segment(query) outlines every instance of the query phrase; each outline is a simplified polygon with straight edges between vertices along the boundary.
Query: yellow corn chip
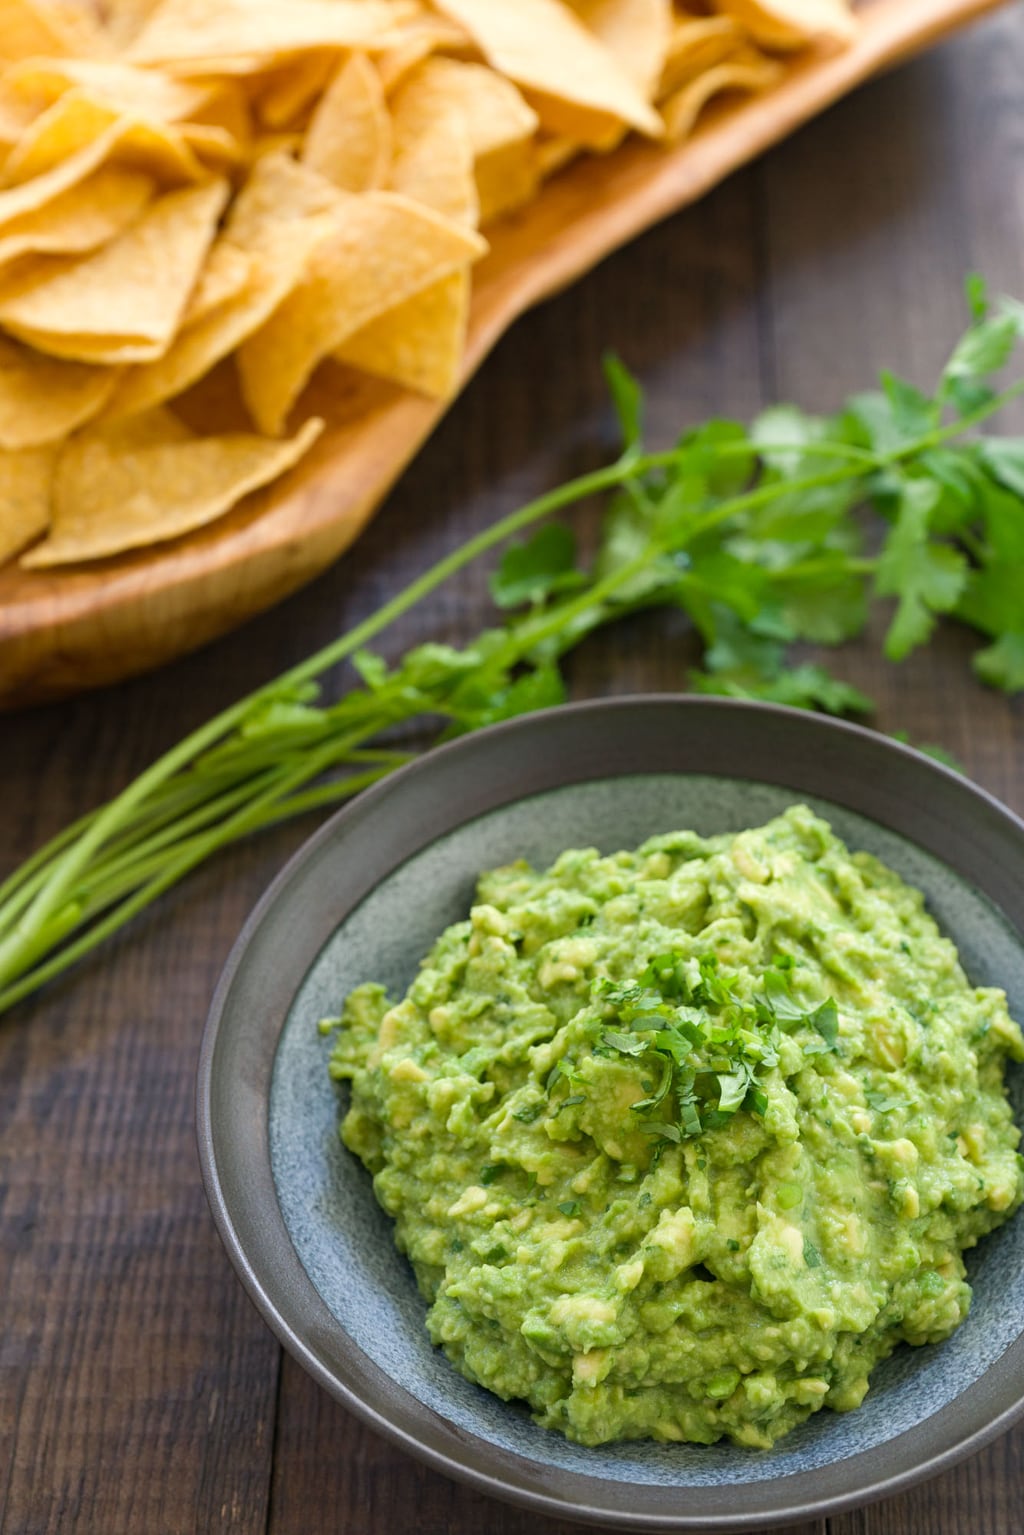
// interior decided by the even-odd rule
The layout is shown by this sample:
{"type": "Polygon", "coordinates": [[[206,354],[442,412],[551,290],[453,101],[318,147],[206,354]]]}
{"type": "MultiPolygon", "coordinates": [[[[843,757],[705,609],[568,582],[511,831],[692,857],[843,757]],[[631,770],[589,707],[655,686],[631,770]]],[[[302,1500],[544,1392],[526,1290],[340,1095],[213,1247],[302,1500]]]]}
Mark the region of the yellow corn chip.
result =
{"type": "Polygon", "coordinates": [[[210,93],[206,102],[190,114],[189,126],[204,126],[220,128],[226,132],[244,152],[251,141],[253,134],[253,125],[248,99],[241,84],[236,80],[221,79],[204,83],[210,87],[210,93]]]}
{"type": "Polygon", "coordinates": [[[857,23],[846,0],[716,0],[716,8],[732,16],[742,24],[754,40],[768,48],[783,51],[805,47],[810,41],[823,40],[848,44],[857,34],[857,23]]]}
{"type": "Polygon", "coordinates": [[[701,73],[723,62],[741,46],[745,39],[745,34],[737,21],[731,16],[720,15],[708,17],[689,17],[676,23],[658,90],[659,100],[701,73]]]}
{"type": "Polygon", "coordinates": [[[270,128],[282,128],[294,122],[327,88],[338,67],[337,50],[317,50],[297,56],[268,76],[258,95],[257,108],[260,120],[270,128]]]}
{"type": "Polygon", "coordinates": [[[445,107],[439,113],[434,110],[436,103],[430,103],[430,115],[424,116],[415,92],[400,89],[395,98],[393,123],[395,142],[391,179],[392,189],[432,208],[447,217],[475,228],[479,219],[479,205],[474,177],[473,154],[464,118],[457,108],[445,107]]]}
{"type": "Polygon", "coordinates": [[[292,160],[301,152],[303,134],[297,132],[278,132],[265,134],[255,134],[247,149],[246,159],[250,168],[255,167],[263,158],[284,155],[292,160]]]}
{"type": "Polygon", "coordinates": [[[219,240],[210,249],[183,316],[181,324],[183,329],[205,318],[233,299],[247,287],[254,268],[254,257],[225,240],[219,240]]]}
{"type": "Polygon", "coordinates": [[[33,122],[4,164],[3,177],[8,186],[38,180],[65,165],[79,153],[98,142],[105,142],[107,134],[116,134],[116,144],[111,142],[108,152],[123,162],[178,181],[198,180],[206,173],[176,128],[158,121],[126,116],[94,99],[78,87],[65,93],[33,122]]]}
{"type": "Polygon", "coordinates": [[[314,251],[306,277],[261,330],[242,346],[238,355],[242,395],[258,426],[266,432],[278,432],[317,364],[370,321],[454,271],[461,270],[486,250],[486,243],[472,232],[395,193],[372,192],[345,198],[335,232],[314,251]]]}
{"type": "Polygon", "coordinates": [[[137,114],[169,123],[190,118],[208,103],[216,88],[214,84],[179,81],[153,70],[146,70],[114,60],[86,58],[31,58],[13,66],[4,75],[5,83],[20,92],[51,103],[70,90],[80,86],[93,99],[121,114],[137,114]]]}
{"type": "MultiPolygon", "coordinates": [[[[112,343],[113,356],[119,347],[148,343],[163,350],[170,344],[196,281],[229,190],[225,181],[213,181],[201,186],[170,193],[156,200],[134,225],[95,254],[73,262],[51,257],[39,262],[37,272],[0,300],[0,320],[12,333],[29,337],[35,345],[56,355],[83,356],[82,350],[68,351],[77,337],[112,343]]],[[[84,361],[97,361],[97,347],[85,347],[84,361]]]]}
{"type": "Polygon", "coordinates": [[[584,23],[600,40],[647,101],[652,100],[666,62],[673,26],[672,0],[571,0],[573,8],[584,23]]]}
{"type": "Polygon", "coordinates": [[[34,97],[27,97],[12,87],[5,75],[0,81],[0,157],[16,145],[46,104],[34,97]]]}
{"type": "Polygon", "coordinates": [[[389,94],[415,66],[440,49],[458,52],[471,45],[467,33],[458,25],[438,17],[422,17],[403,28],[403,41],[377,54],[375,61],[385,93],[389,94]]]}
{"type": "Polygon", "coordinates": [[[163,0],[103,0],[104,33],[114,48],[119,50],[131,43],[163,0]]]}
{"type": "Polygon", "coordinates": [[[353,53],[346,64],[340,69],[318,104],[307,129],[301,153],[302,162],[337,186],[350,192],[360,192],[383,186],[386,182],[391,156],[392,135],[391,123],[378,74],[364,53],[353,53]]]}
{"type": "Polygon", "coordinates": [[[0,190],[0,230],[11,221],[43,207],[53,199],[81,181],[110,157],[120,142],[121,126],[116,125],[99,138],[49,172],[23,185],[0,190]]]}
{"type": "Polygon", "coordinates": [[[538,117],[512,83],[485,66],[443,58],[431,58],[411,71],[393,96],[393,112],[409,124],[427,124],[456,108],[463,118],[473,155],[480,223],[527,202],[536,190],[537,174],[533,156],[533,138],[539,125],[538,117]]]}
{"type": "Polygon", "coordinates": [[[693,130],[701,112],[714,95],[727,91],[757,92],[776,84],[781,75],[781,66],[762,57],[719,64],[677,90],[662,106],[667,135],[671,142],[677,142],[687,137],[693,130]]]}
{"type": "Polygon", "coordinates": [[[223,61],[233,62],[242,57],[263,61],[283,53],[326,47],[377,49],[402,41],[397,29],[403,21],[416,15],[419,7],[406,0],[287,0],[215,0],[165,0],[130,48],[127,56],[135,62],[187,65],[192,71],[197,61],[223,68],[223,61]]]}
{"type": "Polygon", "coordinates": [[[94,52],[102,48],[102,42],[97,28],[86,8],[69,11],[35,0],[0,0],[0,36],[4,60],[15,60],[40,55],[64,55],[94,52]]]}
{"type": "Polygon", "coordinates": [[[140,214],[153,192],[153,181],[140,173],[108,167],[98,171],[38,209],[11,220],[0,228],[0,264],[5,264],[29,252],[46,253],[81,253],[96,249],[118,235],[140,214]]]}
{"type": "Polygon", "coordinates": [[[243,146],[226,130],[212,125],[187,123],[181,125],[179,130],[183,143],[200,158],[208,169],[221,173],[236,165],[243,157],[243,146]]]}
{"type": "Polygon", "coordinates": [[[470,281],[468,272],[460,271],[442,279],[356,332],[335,353],[336,360],[435,398],[448,399],[454,394],[460,381],[469,305],[470,281]]]}
{"type": "Polygon", "coordinates": [[[280,223],[261,231],[261,252],[247,255],[251,265],[250,278],[240,293],[182,330],[164,356],[151,364],[130,369],[119,384],[103,416],[115,419],[139,413],[181,394],[262,327],[303,278],[312,252],[335,228],[326,214],[313,218],[280,223]]]}
{"type": "Polygon", "coordinates": [[[99,369],[46,357],[4,337],[0,337],[0,448],[10,451],[36,447],[61,439],[98,413],[111,395],[116,381],[114,370],[99,369]]]}
{"type": "Polygon", "coordinates": [[[0,566],[46,531],[49,525],[51,492],[57,449],[51,447],[18,452],[0,452],[0,566]]]}
{"type": "Polygon", "coordinates": [[[567,165],[581,152],[582,146],[574,140],[562,135],[553,135],[540,138],[535,147],[535,164],[542,180],[556,173],[567,165]]]}
{"type": "Polygon", "coordinates": [[[23,557],[21,564],[32,569],[105,558],[139,546],[176,538],[219,517],[250,492],[280,477],[308,451],[324,426],[322,420],[309,420],[291,440],[270,441],[246,434],[139,444],[139,435],[116,426],[87,431],[70,441],[58,460],[53,489],[53,523],[48,537],[23,557]]]}
{"type": "Polygon", "coordinates": [[[273,239],[282,220],[299,219],[337,209],[344,197],[336,187],[317,172],[298,163],[285,152],[268,151],[257,162],[230,210],[224,233],[226,239],[245,250],[256,251],[261,250],[267,231],[273,239]]]}
{"type": "Polygon", "coordinates": [[[526,90],[545,125],[555,132],[566,132],[588,143],[600,143],[617,124],[627,124],[653,137],[662,135],[661,120],[613,56],[561,0],[436,0],[438,9],[464,26],[491,65],[526,90]]]}

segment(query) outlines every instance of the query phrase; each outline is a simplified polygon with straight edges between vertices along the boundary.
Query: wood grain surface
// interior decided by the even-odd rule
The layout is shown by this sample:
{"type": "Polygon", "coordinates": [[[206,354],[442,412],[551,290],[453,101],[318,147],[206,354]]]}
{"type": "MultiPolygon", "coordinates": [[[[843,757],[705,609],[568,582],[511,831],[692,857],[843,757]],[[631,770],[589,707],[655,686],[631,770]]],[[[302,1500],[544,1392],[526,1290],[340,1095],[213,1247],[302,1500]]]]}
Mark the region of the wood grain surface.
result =
{"type": "MultiPolygon", "coordinates": [[[[352,554],[301,594],[237,633],[147,679],[0,722],[0,870],[117,788],[187,729],[365,615],[434,557],[540,488],[602,459],[612,435],[598,364],[603,348],[618,348],[649,388],[652,438],[660,442],[713,410],[742,416],[780,396],[823,407],[866,383],[881,363],[927,381],[960,322],[960,279],[970,268],[986,272],[997,289],[1024,294],[1024,14],[1016,6],[858,94],[520,323],[500,345],[352,554]]],[[[292,824],[230,851],[163,902],[118,943],[43,997],[0,1021],[0,1532],[10,1535],[569,1535],[572,1527],[498,1505],[421,1467],[350,1418],[288,1360],[248,1303],[218,1242],[201,1188],[193,1137],[193,1080],[200,1033],[214,981],[246,913],[311,825],[292,824]]],[[[983,690],[970,679],[968,636],[952,630],[930,651],[897,668],[878,660],[877,635],[832,657],[836,670],[878,698],[877,726],[951,747],[978,781],[1024,813],[1024,704],[983,690]]],[[[1024,1523],[1024,1424],[951,1472],[896,1499],[777,1535],[1019,1535],[1024,1523]]],[[[575,695],[683,687],[694,650],[684,626],[651,615],[594,638],[572,664],[575,695]]],[[[488,619],[484,570],[466,572],[390,635],[389,655],[426,636],[464,642],[488,619]]]]}
{"type": "MultiPolygon", "coordinates": [[[[447,406],[329,364],[303,399],[305,411],[325,418],[328,426],[309,457],[281,483],[246,499],[235,511],[188,537],[92,564],[42,571],[22,571],[15,563],[0,570],[0,707],[11,707],[136,675],[224,633],[310,580],[350,546],[399,475],[444,415],[447,406]]],[[[548,184],[534,204],[487,229],[492,249],[475,271],[464,377],[467,382],[514,319],[667,214],[694,201],[723,178],[869,77],[1002,4],[1007,0],[861,0],[861,34],[851,46],[835,54],[809,52],[792,63],[781,85],[753,98],[724,97],[707,113],[693,138],[671,150],[635,140],[612,156],[584,158],[548,184]]],[[[194,424],[228,431],[247,429],[226,363],[189,399],[194,424]]]]}

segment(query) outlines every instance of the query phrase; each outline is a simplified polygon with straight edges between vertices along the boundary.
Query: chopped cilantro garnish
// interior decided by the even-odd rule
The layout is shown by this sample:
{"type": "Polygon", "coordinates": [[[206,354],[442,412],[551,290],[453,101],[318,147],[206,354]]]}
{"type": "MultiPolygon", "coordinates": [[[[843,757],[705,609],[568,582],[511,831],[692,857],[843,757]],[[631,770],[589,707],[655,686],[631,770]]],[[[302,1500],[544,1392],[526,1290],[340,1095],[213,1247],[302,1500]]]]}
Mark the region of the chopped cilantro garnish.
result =
{"type": "Polygon", "coordinates": [[[905,1106],[905,1099],[898,1095],[888,1095],[882,1092],[868,1089],[865,1093],[865,1099],[869,1106],[878,1112],[886,1113],[905,1106]]]}
{"type": "Polygon", "coordinates": [[[810,1010],[793,996],[791,986],[796,963],[792,956],[780,954],[763,976],[751,1002],[740,999],[738,978],[721,971],[715,955],[703,955],[695,965],[676,950],[653,957],[636,982],[620,985],[602,979],[594,983],[593,996],[603,1014],[596,1046],[600,1053],[614,1052],[629,1059],[649,1061],[648,1073],[641,1080],[646,1095],[631,1105],[646,1132],[661,1140],[677,1142],[723,1126],[741,1109],[762,1117],[770,1107],[765,1085],[768,1073],[778,1064],[781,1035],[803,1028],[818,1036],[803,1043],[807,1054],[836,1050],[839,1041],[838,1011],[832,998],[810,1010]]]}
{"type": "Polygon", "coordinates": [[[803,1243],[803,1255],[806,1266],[810,1268],[816,1268],[821,1266],[823,1260],[819,1251],[813,1243],[805,1237],[803,1243]]]}
{"type": "Polygon", "coordinates": [[[561,1203],[557,1206],[561,1214],[569,1218],[574,1218],[580,1216],[581,1207],[578,1199],[561,1203]]]}

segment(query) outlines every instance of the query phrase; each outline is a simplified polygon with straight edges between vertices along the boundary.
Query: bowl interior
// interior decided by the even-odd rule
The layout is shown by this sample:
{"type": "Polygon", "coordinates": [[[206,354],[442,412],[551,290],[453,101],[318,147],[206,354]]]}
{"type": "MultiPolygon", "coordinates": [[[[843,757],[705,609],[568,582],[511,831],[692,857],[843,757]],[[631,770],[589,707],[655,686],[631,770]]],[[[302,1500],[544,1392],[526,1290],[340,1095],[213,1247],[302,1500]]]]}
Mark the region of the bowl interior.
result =
{"type": "MultiPolygon", "coordinates": [[[[610,777],[540,793],[481,815],[428,845],[385,878],[343,921],[318,955],[294,999],[276,1049],[269,1106],[269,1142],[276,1196],[299,1261],[338,1324],[364,1354],[428,1410],[493,1447],[560,1471],[654,1487],[729,1487],[818,1470],[881,1445],[939,1412],[976,1381],[1024,1329],[1024,1220],[1017,1218],[985,1241],[967,1261],[975,1297],[969,1318],[953,1337],[937,1347],[902,1348],[875,1371],[865,1404],[852,1415],[821,1411],[769,1452],[753,1452],[724,1444],[708,1447],[629,1444],[584,1449],[534,1425],[523,1406],[505,1403],[463,1379],[426,1338],[423,1305],[407,1262],[394,1248],[391,1223],[373,1199],[369,1175],[337,1138],[342,1092],[327,1077],[328,1042],[316,1030],[320,1018],[337,1013],[348,990],[365,979],[381,980],[397,995],[410,983],[419,960],[445,926],[467,915],[477,872],[521,856],[543,866],[568,846],[595,846],[606,852],[636,845],[649,835],[685,826],[707,835],[758,825],[800,799],[825,817],[851,848],[871,851],[925,892],[931,913],[956,944],[971,982],[1004,986],[1014,1015],[1024,1020],[1024,943],[992,903],[940,860],[891,830],[832,802],[769,784],[689,773],[610,777]]],[[[1024,1072],[1012,1069],[1009,1077],[1018,1122],[1024,1121],[1024,1072]]]]}

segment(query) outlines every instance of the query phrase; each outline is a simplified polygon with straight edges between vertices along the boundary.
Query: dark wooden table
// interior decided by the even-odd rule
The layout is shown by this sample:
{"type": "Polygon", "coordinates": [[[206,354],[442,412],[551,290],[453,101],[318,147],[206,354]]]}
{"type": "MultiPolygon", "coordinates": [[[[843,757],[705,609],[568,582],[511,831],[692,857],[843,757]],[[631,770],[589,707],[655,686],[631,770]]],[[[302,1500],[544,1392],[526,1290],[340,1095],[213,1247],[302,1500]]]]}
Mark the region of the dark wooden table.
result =
{"type": "MultiPolygon", "coordinates": [[[[188,729],[366,614],[445,548],[606,451],[609,426],[598,359],[612,345],[637,369],[650,393],[652,438],[661,441],[710,412],[745,416],[778,397],[822,406],[867,383],[882,364],[927,381],[961,321],[960,280],[972,268],[1024,298],[1024,14],[1017,7],[859,94],[704,201],[616,256],[571,292],[524,320],[504,342],[352,554],[309,590],[233,637],[144,681],[0,723],[0,870],[116,789],[188,729]]],[[[280,1534],[560,1535],[574,1528],[491,1502],[411,1461],[338,1408],[281,1350],[246,1299],[220,1246],[202,1192],[193,1137],[193,1076],[203,1020],[215,979],[247,911],[311,826],[283,826],[205,868],[94,962],[0,1023],[0,1360],[0,1527],[4,1535],[175,1535],[227,1531],[280,1534]]],[[[878,660],[877,634],[833,658],[836,669],[879,699],[878,727],[946,743],[981,784],[1024,812],[1024,703],[988,693],[970,679],[968,636],[950,631],[927,653],[898,668],[878,660]]],[[[827,1521],[828,1535],[1018,1535],[1024,1525],[1024,1425],[947,1475],[892,1500],[827,1521]]],[[[570,669],[576,694],[683,689],[693,650],[684,628],[650,617],[592,641],[570,669]]],[[[420,637],[470,638],[489,612],[482,571],[465,574],[391,634],[390,654],[420,637]]]]}

